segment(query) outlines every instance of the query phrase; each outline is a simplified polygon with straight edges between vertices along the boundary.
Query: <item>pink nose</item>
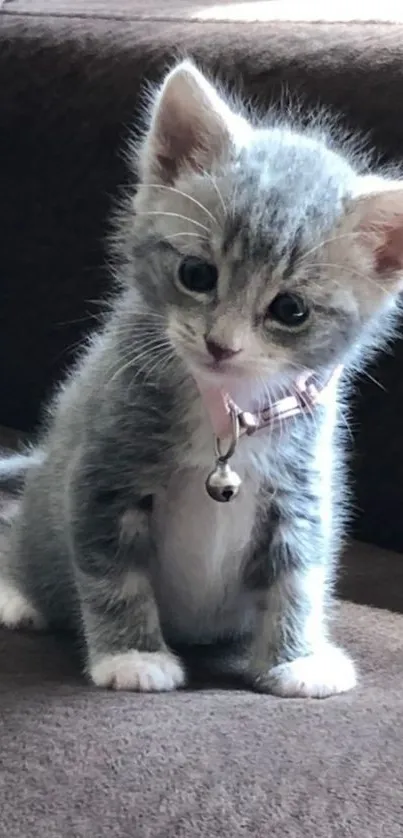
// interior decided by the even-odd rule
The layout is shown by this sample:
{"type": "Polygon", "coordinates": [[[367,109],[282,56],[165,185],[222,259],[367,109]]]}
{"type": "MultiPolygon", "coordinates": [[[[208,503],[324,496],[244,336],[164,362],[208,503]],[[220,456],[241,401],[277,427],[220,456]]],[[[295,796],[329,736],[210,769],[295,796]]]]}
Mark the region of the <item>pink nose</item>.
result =
{"type": "Polygon", "coordinates": [[[219,362],[230,358],[236,355],[241,350],[234,350],[229,347],[223,345],[218,343],[214,340],[206,338],[205,341],[208,352],[213,357],[215,361],[219,362]]]}

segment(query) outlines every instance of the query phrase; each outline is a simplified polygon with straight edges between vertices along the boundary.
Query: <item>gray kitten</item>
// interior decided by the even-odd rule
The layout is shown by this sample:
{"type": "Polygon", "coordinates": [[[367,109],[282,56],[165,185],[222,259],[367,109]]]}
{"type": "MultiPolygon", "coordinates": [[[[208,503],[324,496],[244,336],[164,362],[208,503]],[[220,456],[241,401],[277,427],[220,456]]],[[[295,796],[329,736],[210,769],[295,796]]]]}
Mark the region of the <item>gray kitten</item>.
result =
{"type": "Polygon", "coordinates": [[[3,521],[3,549],[0,561],[0,621],[6,624],[69,625],[84,638],[88,676],[99,686],[145,691],[174,689],[186,683],[186,649],[199,648],[217,669],[239,673],[251,687],[285,696],[324,697],[353,688],[356,678],[353,662],[329,640],[327,623],[335,566],[343,525],[344,489],[341,444],[336,428],[342,381],[390,332],[403,275],[403,186],[376,175],[362,174],[352,155],[336,152],[318,129],[302,132],[280,121],[270,127],[252,123],[231,106],[191,63],[183,62],[168,75],[154,100],[148,130],[138,152],[139,190],[119,223],[120,287],[111,312],[53,402],[40,447],[26,460],[24,487],[6,528],[3,521]],[[229,503],[218,503],[207,494],[205,480],[213,465],[214,435],[231,440],[230,404],[254,413],[296,393],[300,376],[310,373],[320,382],[321,402],[239,440],[230,464],[242,479],[240,493],[229,503]]]}

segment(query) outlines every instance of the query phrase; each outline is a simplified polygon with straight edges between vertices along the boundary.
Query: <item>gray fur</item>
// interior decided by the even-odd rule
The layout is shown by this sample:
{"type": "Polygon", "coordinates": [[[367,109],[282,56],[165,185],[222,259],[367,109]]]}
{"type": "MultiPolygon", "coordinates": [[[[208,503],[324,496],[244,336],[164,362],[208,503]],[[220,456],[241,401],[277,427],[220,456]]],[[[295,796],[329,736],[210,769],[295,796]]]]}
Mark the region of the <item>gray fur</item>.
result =
{"type": "MultiPolygon", "coordinates": [[[[181,664],[170,653],[194,646],[226,648],[226,657],[215,657],[215,666],[240,671],[252,686],[286,695],[325,695],[347,689],[355,683],[352,664],[328,640],[327,619],[345,515],[343,444],[336,424],[342,396],[339,384],[325,407],[240,442],[233,463],[243,478],[243,492],[233,504],[221,506],[208,499],[203,485],[212,461],[212,430],[193,377],[204,361],[204,334],[225,343],[242,342],[243,352],[230,376],[235,388],[259,390],[262,401],[281,396],[303,368],[326,376],[336,364],[344,363],[343,382],[391,332],[402,266],[379,273],[375,263],[376,206],[368,236],[359,234],[366,193],[389,194],[381,178],[360,174],[357,162],[349,153],[334,151],[318,129],[304,133],[286,125],[253,128],[231,110],[196,70],[186,63],[172,72],[156,97],[148,130],[139,152],[140,188],[118,220],[115,246],[120,257],[119,290],[111,313],[54,399],[40,445],[44,454],[32,461],[0,566],[0,588],[19,594],[51,625],[67,625],[77,631],[85,643],[86,667],[96,683],[140,689],[167,689],[183,683],[181,664]],[[180,289],[175,279],[182,254],[194,254],[219,265],[218,296],[203,300],[180,289]],[[304,295],[312,311],[306,324],[294,332],[264,317],[271,300],[284,288],[304,295]],[[135,677],[116,667],[100,676],[97,667],[115,655],[129,667],[138,668],[139,652],[147,666],[135,677]],[[315,671],[301,676],[286,666],[312,659],[315,671]],[[326,658],[341,668],[330,676],[317,670],[326,658]],[[167,675],[166,659],[178,667],[167,675]]],[[[398,216],[391,197],[390,218],[398,216]]]]}

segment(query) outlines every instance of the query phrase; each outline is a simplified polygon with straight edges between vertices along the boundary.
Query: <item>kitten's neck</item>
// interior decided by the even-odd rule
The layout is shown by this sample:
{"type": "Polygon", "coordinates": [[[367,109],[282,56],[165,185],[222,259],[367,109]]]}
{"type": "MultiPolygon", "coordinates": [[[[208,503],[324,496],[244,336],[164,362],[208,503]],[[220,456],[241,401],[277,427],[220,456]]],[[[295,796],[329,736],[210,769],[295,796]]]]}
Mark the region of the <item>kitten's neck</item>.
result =
{"type": "Polygon", "coordinates": [[[237,417],[240,434],[250,434],[266,427],[272,426],[302,413],[311,413],[318,404],[324,404],[332,395],[344,368],[339,365],[328,374],[320,376],[308,370],[297,377],[288,388],[282,390],[281,396],[271,398],[267,388],[261,388],[259,392],[252,393],[241,387],[223,387],[208,385],[205,381],[196,379],[201,398],[209,416],[214,433],[219,438],[224,439],[230,436],[233,431],[233,417],[237,417]]]}

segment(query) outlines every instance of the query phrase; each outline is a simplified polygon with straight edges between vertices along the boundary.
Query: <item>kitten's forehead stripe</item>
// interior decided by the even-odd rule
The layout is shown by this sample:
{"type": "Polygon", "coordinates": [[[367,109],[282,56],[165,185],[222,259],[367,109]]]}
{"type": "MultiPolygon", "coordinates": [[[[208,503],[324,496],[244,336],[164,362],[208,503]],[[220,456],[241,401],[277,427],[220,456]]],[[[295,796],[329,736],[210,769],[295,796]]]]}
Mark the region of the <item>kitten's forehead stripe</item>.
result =
{"type": "Polygon", "coordinates": [[[228,254],[234,249],[235,244],[242,235],[242,230],[246,223],[245,218],[238,212],[227,216],[223,233],[222,250],[223,256],[228,254]]]}
{"type": "Polygon", "coordinates": [[[286,280],[290,278],[302,253],[304,233],[304,219],[296,210],[296,195],[292,199],[277,186],[269,186],[268,163],[266,155],[266,167],[262,175],[261,167],[266,152],[259,148],[261,160],[259,167],[255,167],[256,159],[252,161],[252,173],[249,169],[251,161],[245,159],[244,164],[247,170],[244,174],[240,174],[232,199],[233,210],[227,218],[223,233],[222,248],[222,255],[254,265],[259,270],[263,265],[270,273],[281,266],[281,272],[286,280]]]}
{"type": "Polygon", "coordinates": [[[297,229],[293,239],[290,244],[289,248],[288,257],[283,272],[283,278],[288,279],[291,277],[295,270],[298,261],[302,255],[302,247],[303,229],[301,223],[297,228],[297,229]]]}

